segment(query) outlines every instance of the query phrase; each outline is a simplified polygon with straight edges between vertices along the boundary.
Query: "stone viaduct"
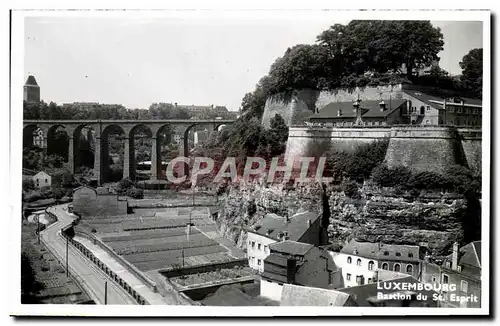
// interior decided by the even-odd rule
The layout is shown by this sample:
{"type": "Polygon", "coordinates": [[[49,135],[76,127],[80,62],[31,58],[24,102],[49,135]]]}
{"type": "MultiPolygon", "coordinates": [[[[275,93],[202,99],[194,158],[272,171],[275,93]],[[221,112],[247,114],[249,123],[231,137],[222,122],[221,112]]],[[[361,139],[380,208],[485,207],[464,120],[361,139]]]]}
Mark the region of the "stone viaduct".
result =
{"type": "MultiPolygon", "coordinates": [[[[80,162],[80,155],[78,145],[79,137],[83,128],[90,128],[95,132],[94,159],[94,175],[99,185],[106,181],[109,154],[108,149],[108,138],[111,133],[123,133],[125,140],[124,155],[123,178],[132,177],[135,172],[135,160],[134,137],[138,130],[146,128],[149,132],[152,139],[151,158],[151,179],[156,180],[160,179],[162,163],[159,141],[162,129],[166,126],[172,127],[180,134],[179,149],[179,156],[189,157],[188,144],[188,133],[196,126],[208,130],[210,135],[222,125],[232,124],[235,120],[23,120],[23,147],[33,147],[33,133],[40,129],[44,139],[42,147],[46,147],[51,141],[51,136],[58,129],[64,130],[69,138],[68,161],[68,167],[71,173],[75,173],[75,168],[80,162]]],[[[179,173],[184,174],[184,166],[180,166],[179,173]]]]}

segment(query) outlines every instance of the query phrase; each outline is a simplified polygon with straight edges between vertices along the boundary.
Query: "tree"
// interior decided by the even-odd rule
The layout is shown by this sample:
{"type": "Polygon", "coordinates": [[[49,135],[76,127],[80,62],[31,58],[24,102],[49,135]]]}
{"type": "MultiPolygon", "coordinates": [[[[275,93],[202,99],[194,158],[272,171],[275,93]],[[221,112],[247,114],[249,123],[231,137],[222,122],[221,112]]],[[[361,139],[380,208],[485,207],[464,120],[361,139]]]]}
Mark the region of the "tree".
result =
{"type": "Polygon", "coordinates": [[[482,95],[482,87],[483,65],[483,48],[477,48],[471,50],[464,56],[462,60],[459,64],[462,70],[461,80],[465,88],[469,89],[473,95],[481,97],[482,95]]]}
{"type": "MultiPolygon", "coordinates": [[[[328,48],[330,52],[330,67],[337,67],[333,71],[336,76],[341,74],[348,76],[352,74],[359,75],[369,71],[384,73],[390,71],[400,71],[403,63],[406,67],[408,77],[413,76],[413,72],[417,69],[430,66],[433,62],[439,60],[437,55],[443,48],[444,43],[442,34],[439,28],[434,28],[429,21],[379,21],[367,20],[365,21],[351,21],[348,25],[344,26],[337,24],[320,34],[317,39],[320,44],[328,48]]],[[[331,70],[330,79],[332,74],[331,70]]]]}
{"type": "Polygon", "coordinates": [[[269,74],[271,91],[273,93],[284,92],[290,92],[296,89],[306,88],[317,89],[319,84],[319,79],[326,77],[327,73],[325,69],[328,58],[328,52],[325,47],[318,45],[306,45],[302,44],[287,49],[283,57],[277,59],[271,66],[269,74]]]}
{"type": "Polygon", "coordinates": [[[22,252],[21,257],[21,304],[34,304],[39,302],[36,298],[36,294],[40,292],[39,291],[43,289],[43,284],[37,281],[36,278],[35,272],[34,272],[30,258],[26,252],[22,252]]]}
{"type": "Polygon", "coordinates": [[[270,80],[269,76],[265,76],[260,79],[253,92],[245,94],[242,100],[241,111],[246,114],[252,116],[256,116],[260,118],[262,116],[267,99],[270,94],[270,80]]]}

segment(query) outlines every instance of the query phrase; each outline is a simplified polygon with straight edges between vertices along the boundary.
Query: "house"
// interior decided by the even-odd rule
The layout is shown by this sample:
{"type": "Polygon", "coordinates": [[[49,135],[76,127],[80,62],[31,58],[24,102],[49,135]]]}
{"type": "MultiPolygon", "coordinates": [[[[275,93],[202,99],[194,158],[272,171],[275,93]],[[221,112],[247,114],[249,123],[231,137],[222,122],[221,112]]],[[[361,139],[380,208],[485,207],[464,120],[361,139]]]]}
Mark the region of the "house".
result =
{"type": "Polygon", "coordinates": [[[44,171],[40,171],[32,177],[34,184],[37,188],[50,187],[51,187],[52,183],[52,177],[48,173],[44,171]]]}
{"type": "Polygon", "coordinates": [[[326,289],[288,284],[284,284],[281,299],[280,306],[356,306],[355,302],[349,294],[339,291],[330,289],[326,289]]]}
{"type": "Polygon", "coordinates": [[[337,289],[337,291],[346,293],[350,296],[357,306],[364,307],[438,307],[437,293],[434,288],[422,283],[415,278],[411,276],[398,272],[380,270],[376,274],[374,280],[367,284],[337,289]]]}
{"type": "Polygon", "coordinates": [[[391,245],[380,243],[360,242],[353,239],[344,246],[340,252],[333,255],[335,264],[342,269],[342,273],[346,286],[351,286],[362,285],[372,281],[377,270],[388,270],[405,273],[417,278],[420,274],[419,247],[410,245],[391,245]]]}
{"type": "Polygon", "coordinates": [[[402,93],[402,97],[408,100],[408,106],[402,110],[402,114],[405,124],[440,125],[468,126],[473,127],[480,127],[482,124],[482,100],[462,97],[445,97],[441,94],[432,95],[430,91],[411,90],[405,89],[402,93]]]}
{"type": "Polygon", "coordinates": [[[128,204],[127,200],[118,199],[118,195],[112,194],[106,189],[101,187],[96,189],[89,186],[82,186],[77,188],[73,192],[73,213],[80,216],[107,216],[126,215],[128,211],[128,204]]]}
{"type": "Polygon", "coordinates": [[[332,258],[327,251],[311,244],[302,243],[294,241],[286,240],[281,242],[275,243],[269,245],[270,254],[264,261],[264,268],[261,274],[261,280],[260,295],[277,301],[281,300],[283,287],[284,284],[291,284],[330,289],[343,287],[343,281],[341,272],[334,263],[332,258]]]}
{"type": "Polygon", "coordinates": [[[288,240],[317,245],[321,245],[327,242],[327,228],[329,221],[322,221],[321,214],[310,212],[302,212],[289,217],[282,217],[275,214],[267,214],[262,220],[260,224],[247,232],[248,237],[247,242],[247,255],[250,267],[261,272],[263,271],[264,259],[270,254],[269,245],[279,241],[288,240]]]}
{"type": "Polygon", "coordinates": [[[443,306],[449,307],[472,308],[481,308],[481,241],[474,241],[460,248],[458,243],[454,243],[452,249],[452,253],[444,259],[440,266],[435,264],[429,263],[424,264],[423,273],[423,278],[435,280],[436,283],[441,285],[441,289],[440,293],[443,295],[444,301],[443,306]]]}
{"type": "Polygon", "coordinates": [[[435,92],[430,89],[422,90],[416,89],[403,89],[397,97],[383,100],[359,100],[352,102],[332,102],[323,107],[315,114],[308,117],[309,123],[313,125],[317,123],[333,126],[352,126],[356,125],[373,126],[400,125],[447,125],[465,127],[480,127],[482,123],[482,100],[455,96],[447,96],[441,92],[435,92]]]}
{"type": "Polygon", "coordinates": [[[349,126],[356,125],[379,126],[383,126],[402,123],[402,115],[401,117],[402,108],[407,105],[407,100],[399,99],[394,99],[389,101],[379,100],[372,100],[362,101],[358,100],[354,102],[331,102],[324,107],[316,114],[309,116],[310,123],[325,123],[334,126],[349,126]]]}

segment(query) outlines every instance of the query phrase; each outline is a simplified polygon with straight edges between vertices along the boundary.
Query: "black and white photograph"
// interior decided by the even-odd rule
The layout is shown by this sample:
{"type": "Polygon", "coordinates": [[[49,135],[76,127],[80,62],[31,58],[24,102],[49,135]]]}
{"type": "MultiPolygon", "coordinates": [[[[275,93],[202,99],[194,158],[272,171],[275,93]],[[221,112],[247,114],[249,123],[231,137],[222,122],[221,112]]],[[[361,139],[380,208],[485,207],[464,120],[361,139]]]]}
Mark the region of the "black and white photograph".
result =
{"type": "Polygon", "coordinates": [[[391,11],[279,10],[275,11],[217,10],[19,10],[11,10],[10,105],[10,249],[7,257],[11,316],[261,316],[488,315],[490,311],[490,167],[491,122],[490,85],[490,11],[391,11]]]}

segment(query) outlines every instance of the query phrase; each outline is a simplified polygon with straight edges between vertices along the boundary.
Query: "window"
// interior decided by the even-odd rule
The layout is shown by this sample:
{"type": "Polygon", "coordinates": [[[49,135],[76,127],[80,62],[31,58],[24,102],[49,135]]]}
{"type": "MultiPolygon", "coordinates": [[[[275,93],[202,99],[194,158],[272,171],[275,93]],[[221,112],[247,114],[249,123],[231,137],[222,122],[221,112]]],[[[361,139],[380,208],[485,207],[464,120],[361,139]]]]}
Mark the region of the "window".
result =
{"type": "Polygon", "coordinates": [[[372,281],[371,277],[370,279],[369,277],[367,283],[371,283],[372,281]]]}
{"type": "Polygon", "coordinates": [[[258,250],[261,250],[261,245],[262,244],[258,243],[258,250]]]}
{"type": "Polygon", "coordinates": [[[48,183],[48,179],[45,179],[45,183],[48,183]]]}
{"type": "Polygon", "coordinates": [[[268,251],[268,247],[266,244],[264,247],[264,252],[267,253],[268,251]]]}
{"type": "Polygon", "coordinates": [[[388,263],[383,263],[382,266],[383,271],[384,270],[388,270],[388,263]]]}
{"type": "Polygon", "coordinates": [[[400,264],[394,264],[394,271],[398,272],[402,269],[401,268],[400,264]]]}
{"type": "Polygon", "coordinates": [[[447,261],[449,262],[446,262],[446,266],[447,268],[451,268],[451,262],[447,261]]]}
{"type": "Polygon", "coordinates": [[[457,266],[457,271],[460,272],[461,272],[461,266],[457,266]]]}
{"type": "Polygon", "coordinates": [[[252,248],[255,248],[255,241],[252,241],[252,248]]]}
{"type": "Polygon", "coordinates": [[[413,266],[410,264],[408,264],[406,268],[406,272],[410,274],[412,274],[413,270],[413,266]]]}
{"type": "Polygon", "coordinates": [[[369,271],[373,270],[374,266],[374,262],[373,261],[369,261],[368,266],[368,270],[371,270],[369,271]]]}
{"type": "Polygon", "coordinates": [[[430,111],[430,106],[426,106],[426,111],[430,111]]]}
{"type": "Polygon", "coordinates": [[[408,258],[413,258],[413,253],[408,253],[408,258]]]}
{"type": "Polygon", "coordinates": [[[400,252],[396,252],[395,254],[398,258],[399,256],[400,258],[401,254],[400,252]]]}
{"type": "Polygon", "coordinates": [[[468,282],[463,280],[462,280],[460,284],[460,289],[462,292],[466,292],[467,294],[468,290],[468,282]]]}
{"type": "Polygon", "coordinates": [[[430,120],[427,119],[425,122],[426,124],[430,124],[430,120]]]}
{"type": "Polygon", "coordinates": [[[348,273],[346,276],[347,281],[350,281],[351,279],[351,274],[348,273]]]}
{"type": "Polygon", "coordinates": [[[357,259],[357,266],[361,266],[362,261],[360,260],[362,259],[357,259]]]}
{"type": "Polygon", "coordinates": [[[436,283],[434,282],[436,282],[436,278],[434,275],[432,278],[432,282],[436,283]]]}
{"type": "Polygon", "coordinates": [[[349,256],[347,259],[347,263],[350,264],[352,263],[352,258],[349,256]]]}
{"type": "Polygon", "coordinates": [[[442,283],[444,284],[448,284],[448,276],[449,275],[443,274],[443,278],[442,283]]]}
{"type": "Polygon", "coordinates": [[[387,252],[386,250],[384,253],[384,256],[388,256],[389,254],[388,250],[387,252]]]}
{"type": "Polygon", "coordinates": [[[258,259],[258,264],[260,267],[261,263],[261,259],[258,259]]]}

